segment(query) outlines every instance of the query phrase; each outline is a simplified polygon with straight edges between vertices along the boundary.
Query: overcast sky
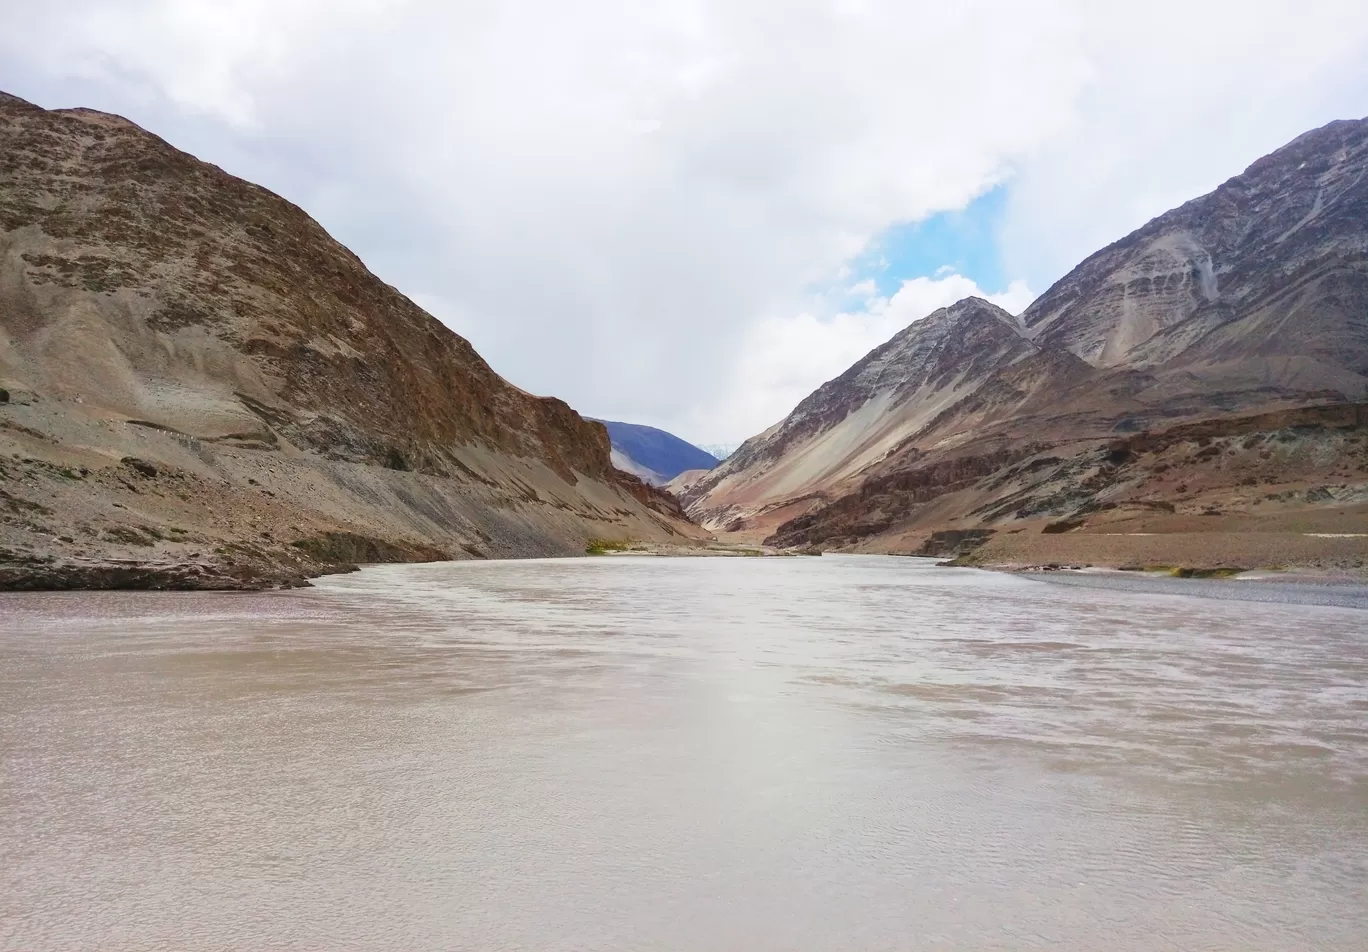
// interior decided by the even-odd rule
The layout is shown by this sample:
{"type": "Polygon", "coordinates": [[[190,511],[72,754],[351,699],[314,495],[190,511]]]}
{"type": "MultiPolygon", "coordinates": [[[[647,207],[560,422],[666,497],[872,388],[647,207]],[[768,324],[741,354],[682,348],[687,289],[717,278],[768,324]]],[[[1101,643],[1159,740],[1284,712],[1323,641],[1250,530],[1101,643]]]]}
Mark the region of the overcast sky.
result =
{"type": "Polygon", "coordinates": [[[1333,119],[1368,115],[1368,3],[1358,0],[1106,3],[1099,0],[672,0],[0,0],[0,88],[48,107],[83,105],[120,113],[206,160],[267,186],[302,206],[381,275],[468,339],[499,372],[526,390],[562,397],[586,415],[659,425],[695,442],[735,442],[777,421],[802,397],[911,321],[969,294],[983,294],[1016,312],[1088,254],[1171,207],[1206,191],[1301,132],[1333,119]]]}

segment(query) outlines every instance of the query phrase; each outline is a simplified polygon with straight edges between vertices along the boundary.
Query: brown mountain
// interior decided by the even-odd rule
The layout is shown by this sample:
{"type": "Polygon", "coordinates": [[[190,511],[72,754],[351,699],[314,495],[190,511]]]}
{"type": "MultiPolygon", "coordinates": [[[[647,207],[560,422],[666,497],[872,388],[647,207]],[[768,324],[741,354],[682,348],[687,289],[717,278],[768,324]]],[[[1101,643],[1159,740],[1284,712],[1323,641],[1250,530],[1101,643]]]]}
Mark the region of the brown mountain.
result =
{"type": "Polygon", "coordinates": [[[1036,353],[1015,318],[988,302],[973,297],[915,323],[802,401],[783,422],[746,442],[729,459],[691,486],[686,495],[711,527],[721,529],[761,521],[768,524],[811,509],[858,485],[865,471],[879,463],[1000,368],[1013,365],[1036,353]]]}
{"type": "Polygon", "coordinates": [[[982,557],[1030,559],[1035,551],[1124,562],[1127,543],[1148,560],[1164,546],[1208,560],[1274,560],[1251,553],[1248,532],[1267,530],[1253,542],[1352,564],[1368,553],[1358,531],[1368,532],[1368,487],[1361,416],[1336,409],[1368,401],[1368,121],[1337,122],[1306,134],[1206,195],[1166,214],[1084,261],[1017,318],[974,298],[913,324],[807,399],[784,421],[754,439],[683,494],[688,511],[706,525],[784,544],[930,553],[988,539],[982,557]],[[1102,546],[1101,536],[1131,539],[1102,546]]]}
{"type": "Polygon", "coordinates": [[[499,377],[467,343],[380,279],[294,204],[176,149],[121,117],[81,109],[49,111],[0,93],[0,585],[253,585],[293,580],[346,561],[571,553],[595,537],[654,539],[696,534],[669,497],[611,468],[607,432],[558,400],[530,395],[499,377]]]}
{"type": "Polygon", "coordinates": [[[1368,374],[1368,120],[1335,122],[1302,136],[1208,194],[1162,216],[1083,262],[1042,296],[1022,316],[1029,335],[1042,346],[1065,348],[1097,368],[1132,368],[1145,387],[1134,392],[1141,405],[1162,405],[1171,411],[1191,397],[1199,414],[1214,396],[1223,410],[1279,399],[1302,401],[1332,390],[1343,400],[1364,395],[1368,374]]]}

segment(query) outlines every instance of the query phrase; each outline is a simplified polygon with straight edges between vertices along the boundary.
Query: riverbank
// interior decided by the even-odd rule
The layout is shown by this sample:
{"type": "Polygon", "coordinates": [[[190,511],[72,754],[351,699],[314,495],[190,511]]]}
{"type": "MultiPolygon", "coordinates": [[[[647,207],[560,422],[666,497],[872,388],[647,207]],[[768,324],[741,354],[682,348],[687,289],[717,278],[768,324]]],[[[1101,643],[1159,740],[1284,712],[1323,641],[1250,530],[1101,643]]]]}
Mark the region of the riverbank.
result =
{"type": "MultiPolygon", "coordinates": [[[[103,591],[122,590],[167,591],[261,591],[307,587],[315,578],[354,572],[366,565],[452,561],[448,554],[432,550],[387,546],[375,540],[343,533],[331,533],[288,546],[229,546],[211,554],[180,558],[71,558],[28,556],[0,549],[0,591],[103,591]]],[[[671,543],[604,540],[590,540],[583,555],[559,554],[566,558],[612,556],[771,558],[822,554],[714,541],[671,543]]]]}
{"type": "Polygon", "coordinates": [[[672,501],[629,476],[578,474],[568,479],[534,460],[509,460],[479,447],[452,448],[453,470],[390,467],[322,455],[290,446],[245,446],[236,438],[214,441],[134,421],[107,419],[85,405],[27,395],[25,403],[0,406],[0,590],[142,589],[254,590],[303,585],[307,579],[369,563],[582,555],[587,538],[615,535],[648,540],[704,539],[708,533],[680,518],[672,501]]]}
{"type": "Polygon", "coordinates": [[[656,542],[623,542],[592,540],[586,548],[586,555],[597,556],[714,557],[744,557],[759,558],[805,556],[819,556],[823,553],[818,548],[800,549],[783,549],[757,544],[715,540],[692,543],[656,542]]]}
{"type": "Polygon", "coordinates": [[[1012,574],[1056,585],[1142,594],[1181,595],[1212,599],[1293,605],[1337,607],[1368,610],[1368,584],[1359,579],[1341,575],[1311,575],[1300,573],[1247,572],[1226,577],[1208,578],[1179,577],[1157,573],[1088,568],[1046,571],[1028,570],[1008,570],[1012,574]]]}
{"type": "Polygon", "coordinates": [[[1186,567],[1205,570],[1225,569],[1239,571],[1259,569],[1292,570],[1314,574],[1365,575],[1368,571],[1368,534],[1356,523],[1344,526],[1327,520],[1321,525],[1264,531],[1103,531],[1099,530],[996,532],[972,548],[960,549],[964,561],[984,566],[1085,565],[1117,568],[1186,567]]]}

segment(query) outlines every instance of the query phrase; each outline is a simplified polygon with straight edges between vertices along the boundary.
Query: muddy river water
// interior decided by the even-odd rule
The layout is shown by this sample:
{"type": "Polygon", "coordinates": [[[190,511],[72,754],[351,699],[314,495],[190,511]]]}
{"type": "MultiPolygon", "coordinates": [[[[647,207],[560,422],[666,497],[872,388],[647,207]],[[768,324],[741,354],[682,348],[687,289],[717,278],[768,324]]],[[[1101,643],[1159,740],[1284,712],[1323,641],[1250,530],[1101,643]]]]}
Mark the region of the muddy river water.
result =
{"type": "Polygon", "coordinates": [[[1368,612],[1351,608],[1240,602],[1067,586],[888,557],[778,559],[596,559],[378,567],[297,591],[256,595],[101,593],[0,595],[0,949],[561,950],[1368,950],[1368,612]]]}

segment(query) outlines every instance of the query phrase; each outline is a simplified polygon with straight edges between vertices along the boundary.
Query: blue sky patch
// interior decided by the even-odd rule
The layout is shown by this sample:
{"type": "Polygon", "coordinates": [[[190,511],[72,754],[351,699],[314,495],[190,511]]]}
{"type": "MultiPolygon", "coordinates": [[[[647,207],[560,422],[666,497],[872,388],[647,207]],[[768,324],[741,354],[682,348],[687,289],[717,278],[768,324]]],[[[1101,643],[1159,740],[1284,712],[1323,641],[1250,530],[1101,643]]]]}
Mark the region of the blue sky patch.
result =
{"type": "Polygon", "coordinates": [[[904,280],[920,277],[931,277],[947,268],[973,280],[984,290],[1000,290],[1008,284],[995,238],[996,227],[1005,212],[1006,187],[998,186],[976,199],[962,210],[935,214],[919,222],[894,226],[877,239],[851,266],[850,285],[869,278],[874,280],[881,296],[889,296],[898,290],[904,280]]]}

